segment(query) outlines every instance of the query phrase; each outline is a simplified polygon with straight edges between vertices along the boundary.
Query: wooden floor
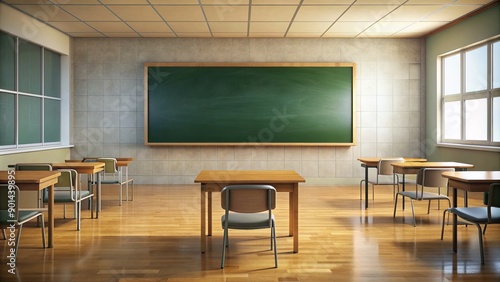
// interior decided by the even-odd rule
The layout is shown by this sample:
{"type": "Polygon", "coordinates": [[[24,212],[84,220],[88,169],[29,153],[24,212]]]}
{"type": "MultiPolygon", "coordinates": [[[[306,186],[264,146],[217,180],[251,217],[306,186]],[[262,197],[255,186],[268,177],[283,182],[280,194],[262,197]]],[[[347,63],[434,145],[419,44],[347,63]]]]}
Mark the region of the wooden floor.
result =
{"type": "MultiPolygon", "coordinates": [[[[50,249],[42,249],[39,229],[31,222],[23,230],[16,268],[17,275],[7,273],[8,242],[0,240],[0,281],[180,281],[382,281],[500,281],[500,225],[489,225],[485,238],[485,265],[480,264],[477,229],[472,226],[459,226],[459,253],[453,254],[451,242],[451,226],[446,227],[444,241],[440,240],[442,210],[437,210],[437,205],[432,206],[430,215],[426,215],[426,203],[416,203],[417,228],[413,227],[410,206],[403,212],[398,209],[397,218],[392,219],[393,203],[390,189],[379,187],[369,209],[360,208],[359,191],[357,186],[300,186],[299,253],[292,253],[292,238],[288,237],[288,194],[278,193],[277,226],[279,268],[274,268],[273,252],[269,250],[268,230],[244,231],[231,231],[225,270],[220,269],[222,235],[218,194],[214,195],[214,234],[209,240],[206,254],[200,252],[199,185],[136,185],[135,200],[118,207],[115,188],[105,188],[103,206],[99,219],[90,219],[89,210],[84,210],[81,231],[76,231],[74,219],[62,219],[62,206],[56,206],[55,247],[50,249]]],[[[480,200],[470,200],[469,205],[480,204],[480,200]]]]}

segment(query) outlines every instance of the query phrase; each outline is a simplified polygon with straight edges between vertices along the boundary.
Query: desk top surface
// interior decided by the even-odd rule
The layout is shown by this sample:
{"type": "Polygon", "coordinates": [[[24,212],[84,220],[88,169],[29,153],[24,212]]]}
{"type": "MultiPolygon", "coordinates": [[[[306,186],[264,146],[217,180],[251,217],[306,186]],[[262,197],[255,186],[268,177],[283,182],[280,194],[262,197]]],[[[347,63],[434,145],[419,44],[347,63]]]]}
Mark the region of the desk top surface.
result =
{"type": "Polygon", "coordinates": [[[483,182],[500,182],[500,171],[454,171],[452,172],[445,172],[442,174],[444,177],[458,181],[471,183],[475,182],[479,183],[483,182]]]}
{"type": "Polygon", "coordinates": [[[470,164],[455,162],[405,162],[401,163],[396,163],[390,164],[393,166],[403,168],[472,168],[475,166],[471,164],[470,164]]]}
{"type": "Polygon", "coordinates": [[[105,164],[101,162],[66,162],[62,163],[53,163],[51,164],[54,169],[69,168],[103,168],[105,164]]]}
{"type": "Polygon", "coordinates": [[[194,182],[199,183],[214,183],[212,182],[229,183],[233,182],[242,183],[259,183],[263,182],[270,183],[292,183],[305,182],[305,179],[296,172],[292,170],[204,170],[199,173],[194,182]]]}
{"type": "MultiPolygon", "coordinates": [[[[16,183],[41,183],[49,181],[55,178],[57,178],[62,174],[58,171],[13,171],[16,173],[11,176],[16,183]]],[[[7,183],[9,180],[9,171],[0,171],[0,183],[7,183]]]]}
{"type": "MultiPolygon", "coordinates": [[[[359,161],[365,163],[377,162],[382,159],[396,159],[399,157],[385,157],[381,158],[377,157],[361,157],[356,159],[359,161]]],[[[402,158],[407,162],[414,162],[427,161],[427,159],[423,158],[404,157],[402,158]]]]}

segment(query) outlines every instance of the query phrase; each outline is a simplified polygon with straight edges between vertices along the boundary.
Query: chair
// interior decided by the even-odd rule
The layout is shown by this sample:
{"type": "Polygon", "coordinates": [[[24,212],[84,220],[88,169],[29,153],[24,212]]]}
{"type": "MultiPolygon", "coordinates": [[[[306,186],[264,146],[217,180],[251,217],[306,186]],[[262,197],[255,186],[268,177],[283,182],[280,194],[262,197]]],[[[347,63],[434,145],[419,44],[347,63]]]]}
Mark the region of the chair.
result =
{"type": "MultiPolygon", "coordinates": [[[[395,186],[399,184],[399,179],[398,175],[393,173],[393,166],[390,164],[404,162],[404,158],[386,158],[384,159],[380,159],[377,166],[377,172],[375,180],[368,180],[368,184],[372,184],[372,197],[374,200],[374,190],[376,185],[393,185],[393,196],[395,192],[395,186]]],[[[362,199],[363,191],[363,184],[366,180],[364,179],[360,181],[360,199],[362,199]]]]}
{"type": "Polygon", "coordinates": [[[395,201],[393,217],[396,218],[396,212],[398,197],[398,195],[401,195],[404,201],[404,197],[408,197],[410,199],[412,210],[412,214],[414,226],[416,227],[416,223],[414,211],[414,207],[413,200],[419,200],[417,201],[428,200],[428,210],[427,215],[430,211],[430,204],[432,200],[447,200],[450,208],[451,204],[449,197],[446,195],[440,194],[440,187],[447,187],[448,182],[446,178],[442,177],[442,173],[446,171],[454,171],[454,168],[424,168],[419,170],[416,180],[415,191],[398,191],[395,201]],[[426,192],[425,189],[431,187],[438,187],[438,193],[426,192]]]}
{"type": "MultiPolygon", "coordinates": [[[[82,201],[89,199],[91,215],[91,218],[93,218],[93,209],[92,207],[94,194],[90,191],[85,190],[81,190],[79,184],[79,176],[76,170],[72,169],[60,169],[61,175],[58,179],[58,182],[54,186],[54,204],[64,204],[64,211],[63,215],[66,219],[66,204],[73,204],[74,208],[74,216],[77,220],[76,222],[77,230],[80,230],[81,220],[81,215],[82,201]]],[[[48,196],[44,198],[44,203],[48,203],[48,196]]]]}
{"type": "MultiPolygon", "coordinates": [[[[104,173],[100,184],[119,185],[119,205],[122,206],[122,189],[123,185],[127,183],[130,180],[124,180],[123,177],[122,172],[119,168],[118,170],[117,161],[115,158],[98,158],[96,162],[101,162],[105,163],[104,173]]],[[[128,188],[126,194],[126,199],[128,202],[128,188]]]]}
{"type": "Polygon", "coordinates": [[[221,195],[221,207],[225,210],[225,214],[221,218],[222,227],[224,230],[221,268],[224,268],[226,249],[228,246],[228,229],[256,229],[271,228],[271,250],[274,249],[275,267],[278,267],[275,224],[274,216],[272,212],[276,205],[276,192],[275,188],[269,185],[230,185],[223,188],[221,195]]]}
{"type": "Polygon", "coordinates": [[[480,253],[481,259],[481,264],[484,264],[483,236],[485,233],[488,224],[500,224],[500,183],[494,183],[489,186],[488,198],[486,207],[454,207],[448,209],[443,212],[443,219],[441,236],[441,240],[443,240],[446,211],[457,216],[468,223],[475,225],[478,229],[480,253]],[[480,224],[486,225],[482,231],[480,224]]]}
{"type": "MultiPolygon", "coordinates": [[[[41,226],[43,248],[46,248],[45,230],[43,213],[41,211],[33,210],[19,210],[20,191],[18,187],[14,185],[0,184],[0,226],[4,239],[11,236],[6,236],[5,229],[9,229],[9,232],[14,232],[14,228],[18,228],[14,250],[15,258],[17,256],[23,224],[36,218],[40,218],[41,226]]],[[[11,246],[10,241],[8,246],[11,246]]]]}

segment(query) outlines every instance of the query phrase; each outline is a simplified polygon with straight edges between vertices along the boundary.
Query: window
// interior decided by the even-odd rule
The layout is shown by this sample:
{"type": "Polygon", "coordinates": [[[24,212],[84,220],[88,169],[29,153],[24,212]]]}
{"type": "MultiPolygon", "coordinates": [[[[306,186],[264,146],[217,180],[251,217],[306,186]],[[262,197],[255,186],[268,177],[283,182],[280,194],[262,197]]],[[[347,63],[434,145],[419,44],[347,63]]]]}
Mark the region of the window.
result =
{"type": "Polygon", "coordinates": [[[441,57],[441,142],[446,143],[496,147],[500,146],[500,40],[495,39],[441,57]]]}
{"type": "Polygon", "coordinates": [[[37,45],[0,31],[0,124],[0,149],[6,149],[22,147],[55,145],[61,143],[61,55],[37,45]]]}

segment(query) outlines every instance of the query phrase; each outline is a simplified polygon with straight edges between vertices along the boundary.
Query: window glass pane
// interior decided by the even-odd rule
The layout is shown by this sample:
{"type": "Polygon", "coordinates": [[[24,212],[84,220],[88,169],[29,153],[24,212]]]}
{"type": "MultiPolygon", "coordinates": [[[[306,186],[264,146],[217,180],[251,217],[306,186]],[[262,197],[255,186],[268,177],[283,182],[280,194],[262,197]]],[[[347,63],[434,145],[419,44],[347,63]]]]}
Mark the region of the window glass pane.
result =
{"type": "Polygon", "coordinates": [[[460,53],[452,56],[446,57],[442,60],[444,61],[443,66],[444,75],[443,78],[443,87],[444,87],[443,91],[444,95],[455,94],[460,93],[461,89],[460,84],[461,78],[460,69],[461,71],[460,62],[460,53]]]}
{"type": "Polygon", "coordinates": [[[487,60],[487,45],[470,51],[465,53],[465,76],[466,92],[485,90],[487,87],[487,69],[488,65],[487,60]]]}
{"type": "Polygon", "coordinates": [[[15,145],[15,95],[6,93],[0,93],[0,122],[3,126],[0,126],[0,146],[11,145],[15,145]]]}
{"type": "Polygon", "coordinates": [[[0,32],[0,89],[15,90],[15,49],[16,51],[15,42],[15,38],[5,33],[0,32]]]}
{"type": "Polygon", "coordinates": [[[500,142],[500,97],[494,97],[493,100],[493,117],[492,121],[493,129],[493,142],[500,142]]]}
{"type": "Polygon", "coordinates": [[[60,55],[54,52],[44,49],[44,96],[56,97],[60,98],[60,76],[61,78],[60,71],[60,55]]]}
{"type": "Polygon", "coordinates": [[[444,139],[461,139],[461,101],[455,101],[453,102],[446,102],[444,105],[444,139]]]}
{"type": "Polygon", "coordinates": [[[60,100],[45,99],[44,102],[44,142],[60,142],[60,100]]]}
{"type": "Polygon", "coordinates": [[[492,61],[493,69],[492,73],[493,77],[492,82],[493,88],[500,88],[500,40],[492,45],[493,51],[493,57],[492,61]]]}
{"type": "Polygon", "coordinates": [[[475,99],[471,100],[465,100],[465,110],[466,140],[480,140],[485,141],[488,137],[488,120],[487,99],[475,99]]]}
{"type": "Polygon", "coordinates": [[[41,143],[41,98],[19,95],[19,112],[18,116],[19,122],[19,130],[18,134],[19,140],[19,144],[41,143]]]}
{"type": "Polygon", "coordinates": [[[37,94],[41,94],[41,47],[35,45],[25,41],[19,40],[19,91],[27,93],[37,94]]]}

